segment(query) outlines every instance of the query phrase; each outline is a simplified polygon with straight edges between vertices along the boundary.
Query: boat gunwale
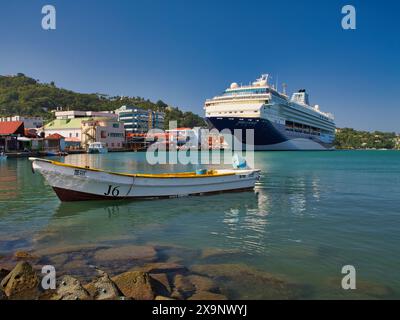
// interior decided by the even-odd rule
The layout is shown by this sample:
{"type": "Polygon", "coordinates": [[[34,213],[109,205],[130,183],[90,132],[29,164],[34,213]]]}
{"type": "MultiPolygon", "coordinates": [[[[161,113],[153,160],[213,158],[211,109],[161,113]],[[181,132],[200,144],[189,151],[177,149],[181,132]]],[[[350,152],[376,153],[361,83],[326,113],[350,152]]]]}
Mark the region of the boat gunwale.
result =
{"type": "Polygon", "coordinates": [[[127,177],[148,178],[160,178],[164,179],[179,178],[205,178],[216,177],[231,176],[236,175],[236,172],[222,173],[217,173],[213,170],[207,172],[207,174],[203,174],[199,175],[194,172],[169,173],[151,174],[138,174],[120,173],[87,167],[69,164],[64,163],[56,161],[38,158],[29,158],[29,160],[33,162],[36,161],[48,163],[58,166],[77,169],[109,174],[114,175],[127,177]]]}

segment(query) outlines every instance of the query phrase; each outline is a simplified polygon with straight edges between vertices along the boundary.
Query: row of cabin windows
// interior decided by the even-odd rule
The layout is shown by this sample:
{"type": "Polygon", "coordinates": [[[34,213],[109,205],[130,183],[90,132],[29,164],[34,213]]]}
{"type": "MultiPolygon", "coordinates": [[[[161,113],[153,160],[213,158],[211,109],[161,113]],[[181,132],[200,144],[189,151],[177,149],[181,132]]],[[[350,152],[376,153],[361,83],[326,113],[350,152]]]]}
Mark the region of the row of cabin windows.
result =
{"type": "MultiPolygon", "coordinates": [[[[218,114],[229,114],[236,113],[234,114],[239,113],[244,113],[244,111],[230,111],[228,112],[218,112],[218,114]]],[[[258,111],[259,110],[254,110],[254,113],[257,113],[258,111]]]]}
{"type": "Polygon", "coordinates": [[[286,129],[287,131],[291,131],[305,133],[315,135],[320,135],[321,133],[321,129],[307,125],[302,124],[295,122],[290,121],[286,121],[285,123],[286,129]]]}

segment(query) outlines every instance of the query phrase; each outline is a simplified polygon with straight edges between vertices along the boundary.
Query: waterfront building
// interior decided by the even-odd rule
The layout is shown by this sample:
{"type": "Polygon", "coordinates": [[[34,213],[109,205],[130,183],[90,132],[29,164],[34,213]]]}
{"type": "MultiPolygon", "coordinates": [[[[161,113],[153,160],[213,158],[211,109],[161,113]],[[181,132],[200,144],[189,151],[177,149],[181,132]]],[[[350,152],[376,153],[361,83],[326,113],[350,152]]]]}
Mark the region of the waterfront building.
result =
{"type": "Polygon", "coordinates": [[[116,149],[121,149],[124,147],[125,137],[125,132],[123,124],[118,121],[114,118],[90,118],[81,122],[81,145],[86,149],[90,143],[97,142],[102,142],[107,148],[111,150],[116,149]]]}
{"type": "Polygon", "coordinates": [[[7,117],[0,117],[0,122],[19,122],[19,121],[24,123],[24,128],[27,129],[34,129],[39,128],[43,126],[43,118],[41,117],[27,117],[21,116],[15,115],[17,116],[7,117]]]}
{"type": "Polygon", "coordinates": [[[114,111],[118,116],[119,121],[123,123],[126,133],[146,133],[152,129],[164,129],[164,123],[165,113],[151,110],[144,109],[134,106],[124,106],[114,111]]]}
{"type": "Polygon", "coordinates": [[[110,149],[120,149],[124,147],[125,135],[123,124],[117,120],[117,114],[105,112],[77,111],[57,111],[55,113],[56,119],[44,126],[45,138],[56,133],[64,137],[65,141],[66,147],[71,149],[86,148],[92,142],[102,142],[110,149]]]}
{"type": "Polygon", "coordinates": [[[82,137],[81,130],[81,124],[82,120],[90,119],[88,118],[75,118],[69,119],[56,119],[52,121],[44,126],[44,134],[45,138],[49,136],[54,134],[58,134],[62,136],[66,139],[67,147],[68,145],[68,141],[77,141],[81,142],[82,137]]]}
{"type": "Polygon", "coordinates": [[[69,119],[84,118],[97,117],[108,118],[117,119],[118,115],[111,111],[87,111],[72,110],[68,111],[54,111],[54,116],[55,114],[56,119],[63,120],[69,119]]]}
{"type": "Polygon", "coordinates": [[[44,139],[44,150],[48,152],[57,152],[64,151],[65,149],[65,137],[62,136],[62,135],[55,133],[48,136],[44,139]]]}
{"type": "Polygon", "coordinates": [[[21,149],[22,143],[18,141],[18,137],[22,137],[24,134],[24,123],[21,121],[7,121],[9,122],[2,121],[0,124],[0,151],[17,151],[21,149]]]}

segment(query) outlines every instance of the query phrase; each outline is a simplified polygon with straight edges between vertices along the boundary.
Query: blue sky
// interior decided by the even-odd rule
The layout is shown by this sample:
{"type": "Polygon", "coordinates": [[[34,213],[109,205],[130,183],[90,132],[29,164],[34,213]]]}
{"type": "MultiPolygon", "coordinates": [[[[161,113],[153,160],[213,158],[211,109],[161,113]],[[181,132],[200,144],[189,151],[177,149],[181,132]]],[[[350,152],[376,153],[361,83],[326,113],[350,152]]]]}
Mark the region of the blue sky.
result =
{"type": "Polygon", "coordinates": [[[55,81],[57,86],[81,92],[98,92],[110,94],[141,96],[155,101],[161,99],[168,103],[203,115],[203,101],[221,92],[233,81],[246,83],[252,81],[262,73],[270,73],[274,79],[287,83],[289,93],[303,87],[309,91],[312,103],[319,104],[322,110],[334,113],[338,127],[349,126],[357,129],[399,131],[400,107],[399,99],[400,69],[400,1],[315,1],[236,1],[209,0],[101,1],[60,1],[50,0],[42,1],[2,0],[0,4],[0,74],[13,74],[21,72],[45,82],[55,81]],[[41,27],[41,7],[46,4],[53,4],[57,10],[57,30],[45,32],[41,27]],[[353,4],[357,11],[357,30],[343,30],[341,26],[341,7],[346,4],[353,4]]]}

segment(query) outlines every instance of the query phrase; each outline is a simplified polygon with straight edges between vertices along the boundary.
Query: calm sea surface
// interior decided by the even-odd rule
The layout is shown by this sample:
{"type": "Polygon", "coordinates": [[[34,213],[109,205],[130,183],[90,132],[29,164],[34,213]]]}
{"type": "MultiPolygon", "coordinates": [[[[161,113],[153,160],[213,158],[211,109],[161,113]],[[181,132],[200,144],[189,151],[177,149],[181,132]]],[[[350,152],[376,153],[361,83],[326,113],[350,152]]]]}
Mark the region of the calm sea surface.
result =
{"type": "MultiPolygon", "coordinates": [[[[263,177],[254,192],[237,193],[174,199],[131,202],[119,201],[61,203],[40,175],[31,173],[30,161],[23,159],[9,159],[0,163],[0,257],[6,257],[17,250],[33,250],[83,244],[102,245],[151,244],[175,248],[172,253],[188,266],[205,264],[220,265],[222,270],[233,266],[262,274],[271,274],[301,288],[299,298],[400,298],[400,161],[400,151],[337,151],[333,152],[255,152],[255,166],[263,171],[263,177]],[[341,289],[341,270],[344,265],[353,265],[357,272],[357,290],[347,291],[341,289]],[[206,257],[205,252],[225,253],[206,257]]],[[[103,155],[70,155],[61,161],[124,172],[184,171],[189,168],[179,165],[149,166],[143,153],[110,153],[103,155]]],[[[244,286],[239,281],[226,283],[231,298],[267,298],[265,284],[244,286]]]]}

